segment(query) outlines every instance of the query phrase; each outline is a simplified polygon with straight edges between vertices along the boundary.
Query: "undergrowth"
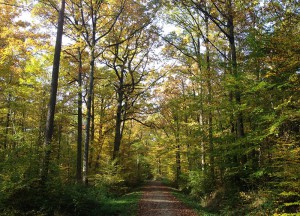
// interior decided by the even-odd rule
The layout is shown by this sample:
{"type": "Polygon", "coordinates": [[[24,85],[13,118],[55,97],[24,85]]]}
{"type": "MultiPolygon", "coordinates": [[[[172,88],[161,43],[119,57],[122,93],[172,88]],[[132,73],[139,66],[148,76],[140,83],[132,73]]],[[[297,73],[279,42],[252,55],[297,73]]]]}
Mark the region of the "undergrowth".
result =
{"type": "Polygon", "coordinates": [[[137,210],[137,204],[140,197],[140,192],[133,192],[123,195],[117,194],[113,194],[106,188],[93,186],[87,187],[82,185],[70,184],[66,185],[58,184],[53,185],[48,185],[42,188],[37,185],[32,185],[15,190],[10,194],[0,200],[0,215],[7,216],[52,216],[112,216],[116,215],[121,216],[134,216],[137,210]]]}
{"type": "Polygon", "coordinates": [[[194,199],[190,196],[178,190],[173,190],[173,195],[179,200],[183,202],[186,206],[195,210],[198,214],[198,215],[205,216],[215,216],[218,215],[214,213],[205,208],[203,208],[200,204],[200,202],[195,199],[194,199]]]}

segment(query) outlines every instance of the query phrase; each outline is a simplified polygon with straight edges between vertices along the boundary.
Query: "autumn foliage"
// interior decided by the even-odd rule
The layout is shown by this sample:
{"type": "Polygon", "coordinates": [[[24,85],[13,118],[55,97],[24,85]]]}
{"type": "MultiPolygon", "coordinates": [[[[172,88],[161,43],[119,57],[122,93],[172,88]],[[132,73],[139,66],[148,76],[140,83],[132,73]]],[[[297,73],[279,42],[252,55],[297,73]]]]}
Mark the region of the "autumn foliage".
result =
{"type": "MultiPolygon", "coordinates": [[[[300,211],[300,112],[300,15],[298,1],[276,0],[254,1],[220,0],[204,1],[186,0],[163,1],[123,0],[65,0],[63,35],[59,64],[58,89],[56,96],[53,133],[45,146],[47,118],[47,109],[50,96],[52,68],[58,66],[54,59],[54,46],[61,1],[31,1],[14,0],[0,2],[0,215],[113,215],[125,212],[126,206],[116,200],[146,180],[153,179],[166,181],[194,199],[198,205],[216,215],[293,215],[300,211]]],[[[136,193],[126,197],[128,204],[136,203],[139,197],[136,193]]]]}

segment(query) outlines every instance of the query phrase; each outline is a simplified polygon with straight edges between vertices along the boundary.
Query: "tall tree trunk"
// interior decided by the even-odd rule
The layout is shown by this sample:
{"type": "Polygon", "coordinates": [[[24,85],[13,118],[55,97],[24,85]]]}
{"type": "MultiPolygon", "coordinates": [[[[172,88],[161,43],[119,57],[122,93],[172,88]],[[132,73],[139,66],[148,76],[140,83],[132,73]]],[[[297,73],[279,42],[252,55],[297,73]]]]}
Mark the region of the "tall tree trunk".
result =
{"type": "Polygon", "coordinates": [[[90,68],[89,87],[88,91],[87,110],[86,129],[86,134],[84,146],[83,168],[83,181],[87,186],[88,182],[88,168],[89,163],[88,161],[89,157],[89,153],[90,133],[91,117],[92,113],[91,112],[92,98],[94,86],[94,80],[95,60],[95,37],[94,35],[93,45],[91,48],[91,53],[90,68]]]}
{"type": "Polygon", "coordinates": [[[179,142],[179,138],[177,137],[176,137],[176,144],[177,142],[176,149],[176,184],[178,187],[180,182],[181,168],[181,147],[179,142]]]}
{"type": "Polygon", "coordinates": [[[123,78],[120,84],[120,88],[118,90],[118,104],[116,116],[115,122],[116,121],[114,144],[113,157],[112,159],[114,160],[118,158],[119,154],[119,150],[121,142],[122,136],[122,130],[121,132],[122,124],[122,112],[123,104],[122,106],[123,100],[123,95],[124,93],[122,87],[123,89],[123,83],[122,85],[123,80],[123,78]]]}
{"type": "MultiPolygon", "coordinates": [[[[238,107],[237,117],[236,124],[236,128],[237,138],[241,138],[245,136],[244,132],[243,117],[242,111],[240,110],[241,102],[241,96],[240,87],[238,83],[239,76],[237,62],[237,58],[235,41],[234,26],[233,14],[232,7],[232,2],[233,1],[229,0],[229,13],[228,20],[229,36],[229,40],[231,53],[231,57],[232,65],[233,75],[235,78],[236,83],[235,84],[234,95],[236,103],[238,107]]],[[[242,155],[241,156],[241,164],[245,164],[247,160],[247,158],[246,154],[242,155]]],[[[244,145],[242,145],[241,148],[244,148],[244,145]]]]}
{"type": "Polygon", "coordinates": [[[59,12],[58,27],[57,32],[55,49],[53,65],[52,76],[50,96],[50,101],[49,101],[47,117],[46,126],[45,139],[44,144],[45,150],[44,154],[42,170],[41,175],[41,181],[43,185],[47,180],[50,160],[51,148],[51,143],[53,135],[54,127],[54,118],[56,102],[56,98],[58,85],[59,70],[60,62],[60,57],[62,42],[63,28],[64,20],[65,0],[61,0],[61,8],[59,12]]]}
{"type": "MultiPolygon", "coordinates": [[[[235,99],[236,104],[238,108],[236,119],[236,134],[237,138],[241,138],[244,137],[243,115],[241,109],[240,111],[241,105],[241,96],[240,87],[238,81],[239,77],[237,61],[237,55],[235,42],[234,23],[233,12],[233,8],[232,1],[230,0],[228,2],[228,13],[229,11],[228,20],[228,29],[229,33],[228,36],[230,48],[231,58],[231,62],[232,74],[235,78],[235,82],[234,95],[232,95],[235,99]]],[[[246,163],[247,159],[247,158],[246,154],[243,155],[236,155],[234,160],[242,166],[246,163]],[[240,156],[240,160],[239,157],[240,156]]],[[[243,143],[240,147],[240,148],[244,148],[244,147],[243,143]]]]}
{"type": "Polygon", "coordinates": [[[201,80],[200,95],[200,113],[199,119],[201,134],[201,167],[202,171],[205,171],[206,163],[206,155],[205,146],[204,129],[204,124],[205,126],[204,120],[204,116],[203,99],[203,84],[201,80]]]}
{"type": "MultiPolygon", "coordinates": [[[[231,60],[233,76],[234,76],[237,81],[239,73],[238,75],[237,57],[235,41],[234,27],[234,23],[232,6],[232,2],[233,1],[229,0],[228,11],[229,11],[228,22],[228,27],[229,33],[228,37],[229,41],[231,56],[231,60]]],[[[243,120],[242,111],[239,110],[238,113],[237,120],[236,125],[237,123],[237,136],[240,137],[244,137],[244,131],[243,120]]],[[[241,104],[241,93],[238,84],[236,84],[235,89],[234,95],[237,105],[240,106],[241,104]]]]}
{"type": "Polygon", "coordinates": [[[58,136],[57,134],[58,138],[57,136],[58,142],[57,152],[57,156],[56,158],[58,162],[58,164],[61,157],[61,144],[62,136],[62,132],[63,126],[62,128],[62,123],[59,123],[58,130],[58,136]]]}
{"type": "Polygon", "coordinates": [[[77,119],[77,160],[76,175],[76,179],[79,184],[82,180],[82,57],[80,48],[79,46],[77,51],[78,53],[78,61],[79,65],[78,70],[78,93],[77,98],[78,96],[77,103],[78,114],[77,119]]]}
{"type": "Polygon", "coordinates": [[[11,113],[10,115],[10,113],[11,111],[9,107],[6,118],[6,123],[5,134],[4,149],[6,149],[9,145],[8,146],[9,142],[8,144],[9,137],[9,132],[10,118],[11,113]]]}
{"type": "Polygon", "coordinates": [[[93,91],[92,99],[91,116],[91,136],[90,147],[91,145],[90,149],[90,153],[89,156],[90,154],[89,163],[89,168],[93,167],[92,166],[92,163],[94,154],[94,150],[95,146],[94,145],[95,129],[95,116],[94,112],[95,108],[94,99],[95,96],[93,91]]]}
{"type": "Polygon", "coordinates": [[[47,100],[45,99],[46,93],[47,92],[43,91],[42,96],[42,101],[40,107],[39,106],[40,112],[39,125],[38,136],[36,142],[36,146],[37,148],[36,151],[43,143],[45,129],[45,125],[47,116],[46,110],[47,100]]]}
{"type": "Polygon", "coordinates": [[[9,138],[9,128],[10,124],[11,112],[10,103],[11,99],[11,95],[9,92],[8,98],[9,96],[8,101],[8,109],[6,117],[6,124],[5,133],[4,148],[5,149],[7,148],[9,143],[8,144],[9,138]]]}
{"type": "Polygon", "coordinates": [[[209,34],[209,22],[207,14],[205,17],[205,24],[206,38],[204,42],[205,42],[206,54],[206,68],[208,95],[208,109],[209,107],[208,114],[208,133],[209,147],[210,155],[209,153],[210,167],[210,173],[212,178],[210,179],[214,180],[215,179],[214,162],[214,146],[213,142],[212,113],[212,83],[211,79],[212,79],[211,73],[211,69],[210,64],[211,64],[210,59],[210,55],[209,38],[208,40],[209,34]]]}
{"type": "Polygon", "coordinates": [[[99,147],[97,150],[97,154],[94,168],[95,172],[100,165],[100,160],[103,146],[104,142],[104,136],[103,131],[104,125],[105,107],[104,100],[103,98],[101,99],[100,112],[99,126],[98,141],[97,143],[99,147]]]}
{"type": "MultiPolygon", "coordinates": [[[[11,115],[12,111],[11,108],[11,104],[12,96],[10,92],[9,91],[8,97],[7,108],[6,123],[5,132],[4,149],[8,148],[9,146],[9,128],[11,120],[11,115]]],[[[12,71],[9,76],[9,80],[8,84],[11,85],[13,78],[13,76],[12,71]]]]}
{"type": "MultiPolygon", "coordinates": [[[[95,65],[96,53],[95,55],[96,49],[96,40],[97,18],[97,12],[93,6],[90,7],[91,17],[91,25],[92,23],[91,30],[92,30],[91,35],[91,42],[88,42],[90,49],[91,53],[90,54],[90,65],[89,86],[88,91],[87,108],[86,129],[86,133],[84,146],[83,167],[83,181],[87,186],[88,182],[88,177],[89,159],[89,155],[90,135],[91,131],[90,131],[92,116],[92,102],[94,91],[94,79],[95,65]]],[[[101,4],[102,1],[98,1],[95,5],[101,4]]]]}
{"type": "Polygon", "coordinates": [[[175,134],[176,151],[176,186],[179,187],[181,171],[181,150],[179,134],[179,129],[180,131],[179,124],[179,119],[177,115],[175,118],[176,125],[175,134]]]}

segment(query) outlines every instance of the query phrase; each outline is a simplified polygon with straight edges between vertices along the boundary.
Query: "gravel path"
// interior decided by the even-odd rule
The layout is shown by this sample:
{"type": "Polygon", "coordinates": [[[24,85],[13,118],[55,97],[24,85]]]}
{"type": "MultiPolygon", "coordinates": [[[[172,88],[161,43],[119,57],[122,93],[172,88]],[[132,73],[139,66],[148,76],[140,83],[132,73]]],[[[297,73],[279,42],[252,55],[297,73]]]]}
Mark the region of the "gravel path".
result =
{"type": "Polygon", "coordinates": [[[143,189],[143,194],[141,199],[139,203],[138,216],[197,216],[197,214],[192,210],[188,208],[181,202],[172,195],[171,188],[163,185],[161,182],[154,181],[150,181],[143,189]]]}

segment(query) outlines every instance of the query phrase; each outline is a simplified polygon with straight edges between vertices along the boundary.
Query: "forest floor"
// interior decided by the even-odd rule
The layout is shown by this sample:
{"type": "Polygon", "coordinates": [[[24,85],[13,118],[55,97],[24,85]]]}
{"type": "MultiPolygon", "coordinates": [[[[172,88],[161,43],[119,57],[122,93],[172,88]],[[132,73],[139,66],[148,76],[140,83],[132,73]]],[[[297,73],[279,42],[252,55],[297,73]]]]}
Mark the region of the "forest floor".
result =
{"type": "Polygon", "coordinates": [[[187,207],[172,194],[172,190],[175,189],[163,185],[160,181],[149,181],[148,184],[143,187],[143,194],[139,203],[138,210],[138,216],[154,216],[152,215],[159,216],[197,216],[197,213],[193,210],[187,207]]]}

